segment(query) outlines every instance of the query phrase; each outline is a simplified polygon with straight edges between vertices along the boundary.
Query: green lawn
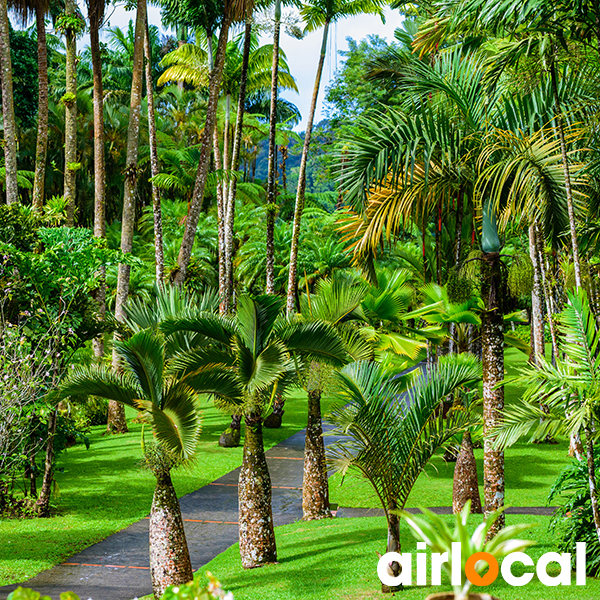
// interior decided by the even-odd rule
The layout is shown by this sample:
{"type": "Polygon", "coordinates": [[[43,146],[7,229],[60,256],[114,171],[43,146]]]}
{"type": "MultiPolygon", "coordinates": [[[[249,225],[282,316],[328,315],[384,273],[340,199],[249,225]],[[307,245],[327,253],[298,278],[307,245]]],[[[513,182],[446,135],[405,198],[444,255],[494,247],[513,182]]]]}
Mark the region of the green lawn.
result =
{"type": "MultiPolygon", "coordinates": [[[[361,600],[391,597],[381,593],[376,571],[378,558],[376,553],[385,551],[386,526],[384,518],[339,519],[306,523],[302,522],[276,528],[279,564],[248,571],[241,569],[238,544],[218,556],[198,572],[202,575],[208,570],[220,579],[225,590],[232,591],[236,600],[361,600]]],[[[600,580],[588,579],[586,587],[544,587],[536,577],[525,587],[511,588],[500,579],[484,590],[504,600],[592,600],[600,597],[600,580]]],[[[538,527],[520,537],[535,539],[539,544],[527,552],[536,561],[541,554],[554,550],[552,537],[547,530],[548,517],[507,516],[508,525],[520,522],[539,523],[538,527]]],[[[430,593],[451,590],[450,585],[442,587],[412,587],[394,596],[402,600],[422,600],[430,593]]],[[[401,524],[402,551],[416,552],[416,543],[405,524],[401,524]]],[[[551,565],[547,571],[552,575],[559,574],[557,565],[551,565]]],[[[524,573],[517,565],[512,569],[515,576],[524,573]]],[[[473,517],[473,529],[480,520],[473,517]]]]}
{"type": "MultiPolygon", "coordinates": [[[[558,445],[518,443],[505,451],[506,463],[505,469],[506,483],[506,503],[511,506],[545,506],[549,490],[558,473],[569,461],[567,441],[561,440],[558,445]]],[[[408,506],[451,506],[454,463],[445,463],[439,454],[430,463],[415,485],[408,501],[408,506]]],[[[331,501],[345,507],[380,507],[379,501],[369,484],[365,481],[353,475],[348,476],[343,480],[337,475],[330,480],[330,493],[331,501]]],[[[526,356],[514,349],[507,349],[505,356],[505,369],[508,377],[517,374],[518,369],[526,366],[526,356]]],[[[519,389],[514,386],[508,385],[505,392],[506,405],[513,403],[520,397],[519,389]]],[[[483,450],[475,450],[481,491],[483,489],[483,450]]]]}
{"type": "MultiPolygon", "coordinates": [[[[56,478],[59,494],[52,500],[58,510],[56,516],[48,519],[0,520],[0,585],[20,582],[62,561],[71,555],[146,516],[150,509],[155,478],[148,472],[141,470],[140,424],[130,424],[130,433],[123,436],[104,436],[105,426],[93,428],[89,451],[82,445],[77,445],[59,456],[56,478]]],[[[203,428],[197,461],[192,466],[174,472],[174,482],[179,495],[187,494],[218,478],[241,464],[242,448],[230,449],[220,448],[216,441],[231,419],[207,403],[203,411],[203,428]]],[[[283,426],[276,430],[265,430],[265,443],[268,448],[306,426],[306,405],[299,391],[286,404],[283,426]]]]}

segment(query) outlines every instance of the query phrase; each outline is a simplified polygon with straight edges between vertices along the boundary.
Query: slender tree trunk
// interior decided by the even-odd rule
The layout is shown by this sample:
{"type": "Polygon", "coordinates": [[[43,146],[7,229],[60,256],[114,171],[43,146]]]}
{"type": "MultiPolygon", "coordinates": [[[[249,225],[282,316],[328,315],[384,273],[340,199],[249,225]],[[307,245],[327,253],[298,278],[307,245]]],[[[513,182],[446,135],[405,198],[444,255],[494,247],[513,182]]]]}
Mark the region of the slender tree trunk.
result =
{"type": "Polygon", "coordinates": [[[557,311],[553,299],[547,274],[547,268],[544,256],[544,251],[542,237],[536,222],[534,225],[535,231],[535,238],[543,292],[545,300],[552,345],[553,356],[558,356],[558,341],[554,318],[557,311]]]}
{"type": "Polygon", "coordinates": [[[184,233],[178,259],[178,270],[173,279],[175,284],[183,285],[190,260],[197,227],[204,196],[210,161],[210,150],[212,143],[212,136],[215,125],[219,94],[229,29],[231,22],[229,15],[225,15],[221,27],[216,56],[215,65],[211,72],[206,118],[202,139],[199,163],[192,198],[188,212],[184,233]]]}
{"type": "MultiPolygon", "coordinates": [[[[225,191],[223,181],[217,182],[217,215],[218,237],[218,273],[219,295],[220,299],[222,299],[225,293],[225,242],[224,237],[225,233],[224,212],[224,202],[225,191]]],[[[219,143],[218,129],[216,125],[213,131],[213,149],[215,168],[218,172],[223,170],[223,163],[219,143]]],[[[223,304],[221,300],[219,309],[220,314],[223,314],[223,304]]]]}
{"type": "MultiPolygon", "coordinates": [[[[455,243],[455,264],[459,265],[460,263],[462,247],[462,228],[464,211],[463,202],[463,195],[460,189],[457,194],[456,205],[455,243]]],[[[455,323],[450,323],[449,352],[451,354],[457,350],[456,335],[457,328],[455,323]]]]}
{"type": "Polygon", "coordinates": [[[240,549],[242,564],[243,568],[253,568],[277,562],[277,554],[273,523],[271,500],[271,480],[264,452],[262,429],[262,422],[259,415],[245,417],[246,426],[244,443],[243,460],[239,478],[239,527],[240,549]]]}
{"type": "MultiPolygon", "coordinates": [[[[504,466],[504,452],[494,449],[493,440],[490,436],[491,431],[502,424],[504,409],[504,388],[499,385],[504,377],[502,286],[501,264],[499,253],[483,253],[482,276],[482,295],[486,306],[482,316],[483,402],[484,437],[484,490],[485,502],[484,513],[486,517],[492,512],[504,506],[505,487],[504,466]]],[[[491,529],[487,537],[492,539],[505,523],[505,518],[503,513],[491,529]]]]}
{"type": "MultiPolygon", "coordinates": [[[[121,252],[131,254],[135,224],[136,202],[135,198],[137,181],[140,120],[144,66],[144,42],[146,26],[146,0],[138,0],[136,16],[132,82],[127,142],[121,238],[121,252]]],[[[126,317],[126,304],[129,292],[130,265],[119,264],[115,310],[115,318],[122,323],[126,317]]],[[[123,433],[127,431],[124,406],[111,400],[109,406],[109,418],[107,430],[112,433],[123,433]]],[[[113,351],[113,368],[118,369],[119,363],[117,354],[113,351]]]]}
{"type": "Polygon", "coordinates": [[[550,67],[555,106],[556,129],[558,133],[560,142],[565,182],[565,188],[569,220],[575,277],[576,287],[578,290],[581,286],[581,270],[574,207],[568,156],[566,146],[562,110],[559,96],[556,70],[554,57],[550,67]]]}
{"type": "Polygon", "coordinates": [[[9,36],[10,31],[6,0],[0,0],[0,59],[2,94],[3,128],[3,141],[5,164],[6,201],[8,205],[18,201],[17,164],[17,146],[16,123],[14,111],[13,78],[9,36]]]}
{"type": "Polygon", "coordinates": [[[458,515],[469,499],[471,502],[471,513],[481,514],[483,512],[480,497],[476,462],[474,454],[473,445],[470,432],[464,433],[460,451],[457,458],[455,466],[453,484],[453,513],[458,515]]]}
{"type": "Polygon", "coordinates": [[[307,124],[300,167],[297,192],[294,215],[290,255],[286,310],[289,316],[294,310],[295,295],[297,283],[297,265],[300,231],[301,220],[305,202],[306,178],[308,155],[321,78],[326,54],[329,25],[329,21],[324,22],[322,43],[307,124]]]}
{"type": "MultiPolygon", "coordinates": [[[[232,310],[234,281],[233,263],[234,247],[234,235],[235,207],[237,187],[237,176],[230,181],[226,206],[225,225],[225,271],[226,287],[224,301],[224,310],[227,314],[232,310]]],[[[244,111],[247,83],[249,58],[251,46],[252,32],[252,15],[250,14],[246,21],[242,63],[234,139],[231,166],[232,170],[237,171],[239,167],[242,135],[243,131],[244,111]]]]}
{"type": "MultiPolygon", "coordinates": [[[[65,149],[64,172],[64,195],[67,206],[66,224],[70,227],[74,226],[76,199],[76,177],[78,168],[77,159],[77,80],[76,65],[77,61],[76,32],[70,27],[66,32],[66,92],[67,98],[63,101],[65,105],[65,149]]],[[[75,17],[76,5],[75,0],[65,0],[65,15],[75,17]]]]}
{"type": "Polygon", "coordinates": [[[50,412],[48,424],[48,438],[46,444],[46,451],[44,472],[42,485],[39,497],[36,503],[36,509],[39,515],[43,517],[49,516],[49,506],[52,488],[54,469],[54,459],[55,455],[54,446],[54,440],[56,429],[58,412],[58,408],[50,412]]]}
{"type": "Polygon", "coordinates": [[[529,250],[530,256],[533,266],[533,285],[531,295],[532,306],[531,315],[532,330],[531,335],[532,358],[535,364],[539,366],[541,358],[545,357],[544,329],[543,319],[542,302],[541,270],[536,239],[535,225],[531,223],[528,230],[529,240],[529,250]]]}
{"type": "Polygon", "coordinates": [[[48,139],[48,71],[47,48],[45,21],[45,11],[39,7],[35,7],[38,54],[38,121],[35,169],[32,205],[40,213],[44,203],[46,162],[48,139]]]}
{"type": "MultiPolygon", "coordinates": [[[[104,0],[98,2],[88,2],[88,9],[90,28],[90,48],[92,61],[93,79],[93,112],[94,134],[94,237],[101,239],[106,237],[105,194],[105,184],[106,176],[105,161],[104,106],[102,72],[102,60],[99,36],[99,32],[104,16],[104,0]]],[[[97,303],[100,316],[103,321],[105,317],[106,309],[106,268],[102,266],[98,274],[99,284],[94,296],[97,303]]],[[[104,356],[104,339],[102,335],[92,341],[94,355],[98,360],[104,356]]]]}
{"type": "MultiPolygon", "coordinates": [[[[152,178],[156,177],[160,171],[157,146],[156,119],[154,101],[152,69],[152,58],[149,31],[148,20],[146,17],[144,43],[145,65],[145,71],[147,95],[150,156],[151,174],[152,178]]],[[[155,256],[156,281],[159,286],[162,286],[164,281],[164,260],[163,237],[161,201],[160,190],[152,180],[152,199],[154,230],[155,256]]]]}
{"type": "Polygon", "coordinates": [[[283,193],[286,194],[288,193],[287,184],[287,170],[286,166],[288,154],[288,150],[286,145],[281,145],[280,147],[281,159],[281,163],[280,163],[282,179],[282,185],[283,193]]]}
{"type": "Polygon", "coordinates": [[[310,520],[331,518],[329,503],[329,493],[324,441],[322,436],[321,399],[322,390],[310,390],[308,394],[308,419],[305,440],[303,483],[303,520],[310,520]]]}
{"type": "Polygon", "coordinates": [[[275,294],[275,272],[274,239],[275,220],[277,212],[276,181],[277,159],[276,133],[277,121],[278,81],[279,51],[281,8],[281,0],[275,0],[273,47],[273,55],[271,79],[270,119],[268,149],[267,203],[266,228],[266,293],[275,294]]]}
{"type": "Polygon", "coordinates": [[[150,517],[149,532],[150,564],[153,592],[156,599],[161,598],[168,585],[183,585],[193,579],[193,572],[184,527],[180,506],[169,472],[156,473],[157,483],[154,493],[150,517]]]}

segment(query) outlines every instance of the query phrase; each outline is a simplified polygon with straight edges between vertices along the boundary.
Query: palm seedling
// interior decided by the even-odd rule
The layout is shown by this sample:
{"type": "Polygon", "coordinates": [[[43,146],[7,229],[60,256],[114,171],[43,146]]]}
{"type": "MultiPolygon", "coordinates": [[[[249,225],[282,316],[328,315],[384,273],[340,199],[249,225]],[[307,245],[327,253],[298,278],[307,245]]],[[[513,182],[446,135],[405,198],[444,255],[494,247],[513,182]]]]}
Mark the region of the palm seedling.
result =
{"type": "Polygon", "coordinates": [[[192,580],[193,575],[180,507],[170,475],[172,468],[190,461],[193,457],[200,432],[200,419],[197,402],[197,394],[189,384],[175,373],[166,356],[165,342],[162,336],[145,330],[134,334],[128,341],[114,341],[115,354],[122,370],[118,372],[104,365],[76,368],[59,388],[57,400],[73,396],[95,396],[115,401],[138,410],[144,423],[151,427],[154,439],[152,444],[143,444],[145,464],[157,478],[150,516],[150,563],[153,591],[156,598],[160,598],[168,585],[181,585],[192,580]]]}
{"type": "Polygon", "coordinates": [[[242,415],[246,426],[244,440],[243,461],[238,485],[239,501],[240,551],[243,568],[259,567],[277,560],[271,505],[271,480],[265,456],[262,427],[277,393],[285,393],[286,388],[295,378],[304,361],[317,361],[341,367],[346,358],[345,346],[333,327],[321,321],[307,323],[287,321],[280,316],[282,301],[279,297],[265,295],[254,298],[243,296],[239,298],[236,316],[230,317],[207,314],[168,320],[162,326],[167,335],[179,331],[193,332],[202,336],[206,342],[205,346],[181,355],[177,358],[177,365],[186,382],[198,392],[212,394],[218,406],[230,413],[242,415]]]}
{"type": "Polygon", "coordinates": [[[373,487],[383,507],[388,525],[387,552],[396,552],[400,547],[398,510],[403,509],[415,482],[433,455],[455,435],[475,423],[475,417],[465,410],[452,411],[445,419],[441,407],[444,399],[459,387],[476,384],[481,378],[481,364],[471,355],[451,355],[440,359],[438,364],[428,374],[423,373],[412,382],[405,394],[405,378],[391,376],[375,363],[353,363],[337,374],[336,397],[339,403],[327,418],[336,426],[331,434],[347,437],[329,448],[332,467],[343,475],[351,471],[366,479],[373,487]]]}

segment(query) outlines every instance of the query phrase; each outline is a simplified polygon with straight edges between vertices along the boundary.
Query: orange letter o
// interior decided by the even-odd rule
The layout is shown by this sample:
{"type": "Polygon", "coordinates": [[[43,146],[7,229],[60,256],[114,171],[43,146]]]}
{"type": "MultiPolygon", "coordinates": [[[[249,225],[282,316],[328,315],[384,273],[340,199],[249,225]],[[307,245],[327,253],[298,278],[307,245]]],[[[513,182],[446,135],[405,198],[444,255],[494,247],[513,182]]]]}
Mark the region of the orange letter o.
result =
{"type": "Polygon", "coordinates": [[[465,566],[465,574],[467,578],[473,585],[480,586],[485,586],[489,585],[495,581],[499,572],[499,566],[497,560],[490,554],[486,552],[479,552],[470,556],[467,560],[465,566]],[[475,564],[481,560],[485,561],[488,564],[489,568],[487,572],[484,576],[479,575],[475,570],[475,564]]]}

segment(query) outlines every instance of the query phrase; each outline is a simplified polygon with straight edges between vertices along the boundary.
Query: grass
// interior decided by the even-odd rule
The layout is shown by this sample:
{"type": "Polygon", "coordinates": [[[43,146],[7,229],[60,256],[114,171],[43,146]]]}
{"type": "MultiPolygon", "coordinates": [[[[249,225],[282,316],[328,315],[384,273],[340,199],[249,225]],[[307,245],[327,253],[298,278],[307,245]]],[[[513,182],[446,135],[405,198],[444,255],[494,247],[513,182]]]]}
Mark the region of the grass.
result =
{"type": "MultiPolygon", "coordinates": [[[[548,493],[560,470],[569,462],[568,449],[568,441],[561,439],[557,445],[518,443],[505,451],[506,504],[510,506],[546,506],[548,493]]],[[[407,506],[451,506],[454,463],[445,463],[439,454],[432,460],[416,483],[408,500],[407,506]]],[[[330,499],[340,506],[350,507],[379,508],[380,502],[369,483],[357,476],[350,474],[344,480],[336,474],[330,480],[330,499]]],[[[519,369],[526,366],[526,356],[514,349],[507,349],[505,355],[505,367],[507,376],[517,375],[519,369]]],[[[520,397],[520,390],[515,385],[507,385],[505,389],[505,400],[507,405],[515,403],[520,397]]],[[[483,449],[475,450],[480,487],[483,491],[483,449]]]]}
{"type": "MultiPolygon", "coordinates": [[[[140,424],[130,424],[130,434],[116,436],[104,436],[104,426],[94,427],[90,437],[91,445],[88,451],[82,444],[71,448],[58,457],[56,478],[58,493],[52,500],[57,509],[55,516],[45,519],[0,520],[0,585],[21,582],[61,562],[71,555],[144,517],[149,513],[155,481],[151,473],[141,469],[140,424]]],[[[173,479],[178,495],[184,495],[205,485],[239,466],[242,459],[242,448],[224,449],[217,444],[221,432],[229,425],[230,417],[219,412],[208,403],[203,411],[203,430],[197,459],[192,466],[175,471],[173,479]]],[[[282,428],[274,430],[264,430],[266,447],[271,447],[306,426],[306,406],[302,392],[297,392],[287,402],[282,428]]]]}
{"type": "MultiPolygon", "coordinates": [[[[232,592],[236,600],[322,600],[362,600],[391,597],[382,595],[376,571],[378,558],[376,552],[385,550],[386,527],[385,518],[374,517],[370,518],[336,519],[325,521],[301,522],[276,528],[279,564],[244,572],[241,566],[237,544],[215,558],[198,572],[201,577],[208,570],[220,579],[225,590],[232,592]]],[[[600,580],[588,578],[586,587],[546,587],[535,577],[526,587],[512,588],[500,579],[483,591],[505,600],[592,600],[600,597],[600,580]]],[[[542,554],[553,550],[553,538],[547,529],[548,517],[537,517],[508,515],[507,524],[538,522],[539,526],[519,537],[534,539],[539,543],[526,552],[535,560],[542,554]]],[[[447,584],[441,587],[426,586],[408,588],[394,596],[403,600],[422,600],[429,594],[441,591],[450,591],[451,586],[447,584]]],[[[416,552],[416,543],[406,525],[401,524],[402,552],[416,552]]],[[[549,575],[558,575],[558,565],[549,565],[549,575]]],[[[525,572],[514,565],[512,574],[519,575],[525,572]]],[[[473,518],[473,529],[479,518],[473,518]]],[[[453,516],[447,516],[448,523],[453,516]]]]}

